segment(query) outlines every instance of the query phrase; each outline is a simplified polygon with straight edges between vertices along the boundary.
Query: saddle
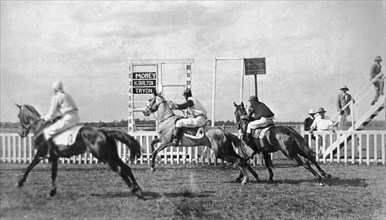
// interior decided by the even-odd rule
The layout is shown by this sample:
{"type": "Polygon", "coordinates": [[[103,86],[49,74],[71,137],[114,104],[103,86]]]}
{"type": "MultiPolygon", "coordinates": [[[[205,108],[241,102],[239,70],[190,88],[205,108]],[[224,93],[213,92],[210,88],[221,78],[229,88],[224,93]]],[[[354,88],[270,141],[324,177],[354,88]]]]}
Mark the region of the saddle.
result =
{"type": "MultiPolygon", "coordinates": [[[[183,127],[182,130],[183,136],[188,137],[186,138],[196,139],[200,139],[204,137],[205,131],[205,126],[200,126],[202,127],[195,127],[191,128],[187,127],[183,127]]],[[[184,118],[182,116],[178,117],[176,117],[178,118],[174,121],[177,122],[177,120],[184,118]]]]}
{"type": "Polygon", "coordinates": [[[55,145],[60,146],[60,145],[69,146],[74,144],[76,140],[77,135],[80,130],[80,129],[84,127],[84,125],[76,125],[74,126],[69,128],[65,130],[54,135],[52,139],[55,144],[55,145]]]}
{"type": "Polygon", "coordinates": [[[269,124],[271,125],[267,125],[263,127],[252,130],[252,135],[254,138],[261,139],[263,138],[265,134],[270,128],[276,126],[273,124],[269,124]]]}

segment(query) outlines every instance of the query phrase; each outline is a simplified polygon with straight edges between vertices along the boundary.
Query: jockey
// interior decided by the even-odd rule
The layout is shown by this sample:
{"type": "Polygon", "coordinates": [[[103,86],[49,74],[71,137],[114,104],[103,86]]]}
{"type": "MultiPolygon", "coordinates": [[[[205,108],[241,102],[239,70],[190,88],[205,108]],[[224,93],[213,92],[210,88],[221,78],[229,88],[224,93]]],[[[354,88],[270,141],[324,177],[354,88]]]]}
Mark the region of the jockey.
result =
{"type": "Polygon", "coordinates": [[[255,129],[265,127],[268,125],[273,125],[274,123],[273,119],[274,115],[274,114],[264,103],[260,102],[257,96],[256,95],[252,95],[248,100],[251,104],[248,110],[247,118],[250,120],[247,127],[247,145],[254,146],[253,142],[252,129],[255,129]]]}
{"type": "Polygon", "coordinates": [[[171,103],[173,109],[184,110],[182,109],[187,109],[187,117],[181,119],[176,122],[176,127],[174,135],[175,138],[174,141],[175,146],[178,146],[180,140],[182,135],[182,131],[183,127],[187,127],[191,128],[204,126],[206,123],[207,118],[206,114],[207,114],[205,109],[201,103],[196,99],[192,97],[192,93],[190,89],[186,89],[183,93],[184,98],[185,97],[186,101],[185,103],[179,104],[171,103]]]}
{"type": "Polygon", "coordinates": [[[72,97],[68,94],[64,92],[63,85],[61,81],[55,81],[52,86],[55,95],[53,96],[51,101],[51,105],[47,114],[41,118],[45,120],[46,122],[55,118],[60,118],[44,129],[44,137],[48,144],[48,153],[52,148],[53,144],[52,137],[56,134],[68,128],[80,123],[80,119],[78,115],[78,109],[72,97]]]}

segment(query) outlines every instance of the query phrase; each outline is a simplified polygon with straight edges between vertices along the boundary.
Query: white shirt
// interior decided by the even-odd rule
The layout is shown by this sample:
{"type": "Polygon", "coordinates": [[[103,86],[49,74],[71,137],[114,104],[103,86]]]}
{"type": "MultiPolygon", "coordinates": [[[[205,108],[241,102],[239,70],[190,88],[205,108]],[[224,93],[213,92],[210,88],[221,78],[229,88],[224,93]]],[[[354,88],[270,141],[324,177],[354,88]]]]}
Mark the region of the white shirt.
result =
{"type": "Polygon", "coordinates": [[[192,100],[194,104],[194,106],[193,107],[189,107],[187,108],[188,110],[188,114],[193,115],[191,116],[195,117],[199,115],[203,115],[206,116],[206,114],[207,114],[205,109],[201,103],[196,99],[192,97],[189,97],[188,100],[192,100]]]}
{"type": "Polygon", "coordinates": [[[69,112],[73,111],[77,112],[78,110],[74,100],[73,99],[69,94],[58,91],[53,97],[51,101],[51,105],[49,110],[46,116],[43,117],[47,121],[53,118],[58,115],[63,115],[69,112]]]}
{"type": "Polygon", "coordinates": [[[313,130],[322,131],[334,130],[333,129],[334,123],[327,117],[326,116],[323,120],[320,116],[317,116],[313,122],[310,128],[313,130]]]}

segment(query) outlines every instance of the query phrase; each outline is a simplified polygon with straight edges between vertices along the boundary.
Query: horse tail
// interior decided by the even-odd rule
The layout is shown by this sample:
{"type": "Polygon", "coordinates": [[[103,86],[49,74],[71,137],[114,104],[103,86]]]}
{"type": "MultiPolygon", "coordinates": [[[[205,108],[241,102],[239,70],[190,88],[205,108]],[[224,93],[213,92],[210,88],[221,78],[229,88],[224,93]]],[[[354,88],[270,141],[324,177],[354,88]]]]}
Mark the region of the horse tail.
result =
{"type": "Polygon", "coordinates": [[[130,158],[132,161],[135,157],[135,156],[139,157],[141,154],[141,146],[139,142],[133,137],[126,133],[122,131],[116,130],[104,130],[107,136],[111,138],[115,139],[123,143],[127,146],[130,151],[130,158]]]}
{"type": "Polygon", "coordinates": [[[233,134],[228,132],[224,132],[224,134],[229,141],[233,144],[234,148],[239,149],[238,155],[239,154],[243,159],[247,160],[252,157],[253,153],[254,153],[252,149],[243,143],[237,136],[233,134]]]}
{"type": "Polygon", "coordinates": [[[296,130],[291,127],[288,127],[294,139],[300,150],[304,152],[305,154],[315,158],[316,157],[316,153],[310,148],[306,141],[296,130]]]}

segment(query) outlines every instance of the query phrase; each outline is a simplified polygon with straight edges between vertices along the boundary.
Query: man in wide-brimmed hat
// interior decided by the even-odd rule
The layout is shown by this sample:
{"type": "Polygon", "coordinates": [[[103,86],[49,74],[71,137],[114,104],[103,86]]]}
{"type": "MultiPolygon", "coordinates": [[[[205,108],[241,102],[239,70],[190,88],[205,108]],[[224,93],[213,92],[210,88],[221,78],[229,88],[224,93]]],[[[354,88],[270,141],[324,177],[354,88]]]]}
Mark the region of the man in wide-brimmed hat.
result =
{"type": "Polygon", "coordinates": [[[352,101],[354,104],[354,100],[350,94],[346,92],[349,90],[347,86],[345,85],[340,88],[340,89],[342,92],[338,95],[336,104],[337,110],[339,113],[339,119],[338,130],[344,130],[347,123],[347,116],[350,115],[350,109],[349,104],[347,107],[346,105],[352,101]]]}
{"type": "MultiPolygon", "coordinates": [[[[304,127],[304,131],[310,131],[311,128],[310,128],[315,118],[315,115],[316,113],[314,109],[310,109],[308,113],[309,115],[304,121],[303,125],[304,127]]],[[[305,138],[308,143],[308,135],[309,134],[305,135],[305,138]]],[[[315,136],[313,135],[311,135],[311,139],[314,140],[315,140],[315,136]]]]}
{"type": "Polygon", "coordinates": [[[310,131],[311,133],[316,130],[319,131],[326,131],[330,130],[334,132],[335,132],[334,123],[329,118],[325,116],[326,111],[325,110],[323,107],[321,107],[316,111],[317,115],[311,126],[311,130],[310,131]]]}
{"type": "Polygon", "coordinates": [[[309,115],[304,121],[304,131],[308,131],[310,130],[310,126],[311,126],[315,118],[315,115],[316,113],[314,109],[310,109],[308,113],[309,115]]]}
{"type": "MultiPolygon", "coordinates": [[[[378,100],[379,96],[384,95],[384,81],[381,77],[377,79],[373,84],[375,87],[376,94],[372,102],[371,101],[371,105],[374,105],[378,100]]],[[[381,66],[380,64],[382,60],[380,56],[376,56],[370,70],[370,80],[373,80],[380,72],[381,74],[381,66]]]]}

